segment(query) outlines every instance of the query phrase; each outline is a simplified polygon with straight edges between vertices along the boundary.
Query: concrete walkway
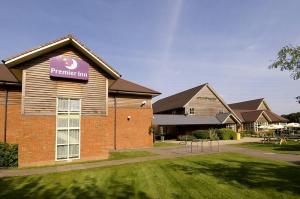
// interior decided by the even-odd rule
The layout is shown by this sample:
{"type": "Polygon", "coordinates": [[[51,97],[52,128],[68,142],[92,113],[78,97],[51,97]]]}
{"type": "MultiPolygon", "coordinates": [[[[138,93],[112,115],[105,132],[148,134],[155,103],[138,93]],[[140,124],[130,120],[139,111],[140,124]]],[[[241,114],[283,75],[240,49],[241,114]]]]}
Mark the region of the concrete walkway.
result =
{"type": "Polygon", "coordinates": [[[186,156],[195,155],[200,155],[223,152],[232,152],[239,153],[252,156],[265,158],[275,160],[280,160],[300,164],[300,155],[282,154],[278,154],[257,150],[233,146],[228,144],[237,144],[243,142],[254,142],[259,140],[255,139],[249,138],[251,139],[243,139],[240,141],[220,141],[219,144],[215,140],[211,146],[209,142],[204,142],[201,147],[201,143],[195,143],[191,146],[192,145],[181,145],[169,147],[157,147],[145,149],[140,149],[138,150],[149,151],[158,155],[152,156],[132,158],[117,160],[108,160],[95,162],[64,165],[60,165],[56,166],[35,168],[21,169],[0,169],[0,177],[20,176],[24,176],[38,174],[42,174],[62,172],[68,171],[94,168],[112,166],[125,164],[142,162],[154,160],[169,159],[186,156]]]}

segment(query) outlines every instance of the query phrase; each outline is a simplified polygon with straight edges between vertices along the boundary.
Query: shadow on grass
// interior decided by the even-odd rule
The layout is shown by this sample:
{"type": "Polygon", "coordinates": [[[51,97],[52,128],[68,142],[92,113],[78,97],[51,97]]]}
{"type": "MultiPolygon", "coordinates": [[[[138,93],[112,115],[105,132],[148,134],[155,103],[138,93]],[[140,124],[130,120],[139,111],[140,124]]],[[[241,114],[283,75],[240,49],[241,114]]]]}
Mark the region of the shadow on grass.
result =
{"type": "Polygon", "coordinates": [[[253,148],[262,149],[270,149],[270,150],[286,152],[293,151],[293,152],[298,151],[300,152],[300,143],[296,142],[294,142],[288,141],[288,144],[283,144],[281,145],[273,143],[244,143],[239,146],[244,146],[253,148]]]}
{"type": "Polygon", "coordinates": [[[247,161],[225,160],[221,163],[217,163],[208,161],[196,161],[188,160],[189,164],[188,165],[176,164],[173,163],[169,165],[170,169],[178,170],[183,172],[188,175],[194,176],[195,175],[204,174],[212,176],[219,180],[219,183],[228,184],[235,186],[245,186],[249,188],[262,189],[274,189],[278,191],[288,191],[298,195],[300,195],[300,167],[295,165],[284,165],[252,161],[251,160],[247,161]]]}
{"type": "Polygon", "coordinates": [[[288,145],[280,145],[282,146],[274,145],[273,143],[273,150],[280,151],[300,151],[300,144],[288,145]]]}
{"type": "Polygon", "coordinates": [[[43,184],[42,177],[33,177],[24,179],[20,178],[20,183],[22,184],[17,184],[16,181],[12,181],[8,178],[0,179],[0,198],[7,198],[5,199],[14,198],[74,198],[78,199],[87,198],[116,198],[120,199],[131,198],[140,198],[147,199],[149,198],[145,192],[140,191],[136,192],[133,186],[117,180],[112,179],[107,187],[102,187],[97,183],[98,179],[87,176],[81,181],[73,180],[68,187],[64,184],[63,179],[59,183],[47,184],[48,185],[43,184]]]}

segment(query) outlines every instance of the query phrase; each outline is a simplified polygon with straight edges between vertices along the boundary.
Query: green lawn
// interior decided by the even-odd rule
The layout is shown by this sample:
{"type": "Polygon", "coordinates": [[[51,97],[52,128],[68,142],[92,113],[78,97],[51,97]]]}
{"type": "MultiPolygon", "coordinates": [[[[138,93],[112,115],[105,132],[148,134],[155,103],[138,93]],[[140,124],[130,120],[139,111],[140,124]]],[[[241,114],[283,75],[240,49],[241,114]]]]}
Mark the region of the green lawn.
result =
{"type": "Polygon", "coordinates": [[[222,199],[234,198],[238,199],[247,198],[255,199],[268,198],[300,198],[300,166],[287,163],[254,158],[248,156],[232,153],[220,153],[215,154],[196,156],[192,156],[174,159],[153,161],[101,168],[60,173],[22,177],[17,177],[0,179],[0,198],[144,198],[194,198],[198,199],[203,198],[222,199]]]}
{"type": "Polygon", "coordinates": [[[244,143],[232,145],[233,146],[243,147],[250,148],[267,151],[269,152],[278,153],[291,154],[295,154],[300,155],[300,142],[288,141],[288,143],[286,144],[278,145],[280,144],[268,143],[260,143],[256,142],[252,143],[244,143]]]}
{"type": "Polygon", "coordinates": [[[109,160],[126,159],[129,158],[141,157],[150,156],[158,155],[156,154],[151,152],[145,151],[123,151],[121,152],[111,152],[109,158],[109,160]]]}
{"type": "Polygon", "coordinates": [[[154,147],[167,147],[176,146],[180,146],[180,145],[176,143],[172,143],[166,142],[157,141],[154,143],[154,147]]]}

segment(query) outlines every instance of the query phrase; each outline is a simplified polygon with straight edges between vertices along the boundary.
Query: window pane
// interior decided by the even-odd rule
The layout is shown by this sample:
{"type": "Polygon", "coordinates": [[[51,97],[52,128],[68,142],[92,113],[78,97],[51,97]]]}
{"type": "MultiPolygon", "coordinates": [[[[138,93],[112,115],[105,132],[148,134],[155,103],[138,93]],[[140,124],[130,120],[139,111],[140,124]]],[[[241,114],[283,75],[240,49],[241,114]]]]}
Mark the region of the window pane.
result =
{"type": "Polygon", "coordinates": [[[77,144],[73,144],[69,145],[69,157],[71,158],[75,158],[79,157],[79,145],[77,144]]]}
{"type": "Polygon", "coordinates": [[[80,110],[80,100],[76,100],[72,99],[70,101],[70,111],[75,112],[79,112],[80,110]]]}
{"type": "Polygon", "coordinates": [[[57,159],[66,159],[68,155],[67,152],[68,154],[68,146],[66,145],[62,145],[64,146],[57,146],[57,159]]]}
{"type": "Polygon", "coordinates": [[[69,118],[69,127],[79,127],[80,117],[79,115],[70,115],[69,118]]]}
{"type": "Polygon", "coordinates": [[[68,144],[68,130],[58,130],[57,133],[57,144],[68,144]]]}
{"type": "Polygon", "coordinates": [[[57,118],[57,127],[60,128],[64,128],[68,127],[68,115],[66,114],[62,114],[64,115],[58,115],[57,118]]]}
{"type": "Polygon", "coordinates": [[[72,129],[74,130],[70,130],[69,133],[69,143],[72,144],[79,144],[79,130],[77,129],[72,129]]]}
{"type": "Polygon", "coordinates": [[[67,112],[68,110],[68,99],[63,99],[59,98],[58,101],[58,112],[67,112]]]}

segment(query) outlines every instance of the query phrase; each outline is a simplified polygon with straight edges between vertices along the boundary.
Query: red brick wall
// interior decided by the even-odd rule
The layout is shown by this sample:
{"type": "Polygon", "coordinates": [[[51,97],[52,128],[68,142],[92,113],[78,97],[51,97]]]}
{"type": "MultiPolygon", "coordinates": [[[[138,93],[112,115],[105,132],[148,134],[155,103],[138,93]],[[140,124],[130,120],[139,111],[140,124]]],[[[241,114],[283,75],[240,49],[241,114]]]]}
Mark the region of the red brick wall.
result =
{"type": "MultiPolygon", "coordinates": [[[[55,164],[56,115],[47,116],[21,115],[21,104],[9,104],[8,107],[7,134],[7,143],[17,143],[19,146],[19,165],[22,167],[27,166],[47,164],[55,164]]],[[[108,157],[108,153],[110,149],[113,149],[114,115],[114,108],[109,108],[108,116],[81,116],[81,160],[85,160],[104,159],[108,157]]],[[[148,133],[152,120],[152,109],[124,108],[118,108],[117,113],[117,149],[152,147],[152,135],[148,133]],[[130,120],[126,120],[128,116],[132,116],[130,120]]],[[[1,137],[0,140],[3,141],[4,107],[2,104],[0,110],[0,133],[1,137]]]]}
{"type": "Polygon", "coordinates": [[[117,134],[116,138],[117,140],[117,149],[139,148],[152,147],[153,145],[153,135],[149,132],[149,128],[151,125],[153,117],[153,113],[152,109],[126,108],[117,108],[117,134]],[[132,117],[128,120],[128,116],[132,117]]]}
{"type": "MultiPolygon", "coordinates": [[[[8,143],[17,143],[19,146],[19,166],[26,166],[46,164],[50,164],[55,163],[55,161],[56,116],[26,116],[20,114],[20,106],[12,105],[8,107],[7,140],[8,143]]],[[[112,143],[112,133],[113,121],[111,117],[93,116],[82,116],[81,121],[81,160],[104,159],[108,157],[108,153],[112,143]]]]}

